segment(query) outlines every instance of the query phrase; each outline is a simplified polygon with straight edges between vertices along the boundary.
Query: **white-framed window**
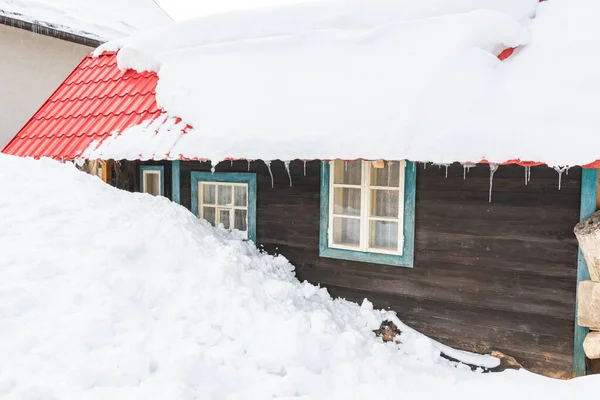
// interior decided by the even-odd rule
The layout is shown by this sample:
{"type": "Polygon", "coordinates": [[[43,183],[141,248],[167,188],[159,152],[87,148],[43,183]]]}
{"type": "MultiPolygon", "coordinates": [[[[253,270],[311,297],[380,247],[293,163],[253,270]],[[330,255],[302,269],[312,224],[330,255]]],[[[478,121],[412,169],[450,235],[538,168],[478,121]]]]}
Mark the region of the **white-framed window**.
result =
{"type": "Polygon", "coordinates": [[[248,235],[248,183],[216,182],[201,182],[197,184],[199,193],[198,199],[199,203],[198,206],[200,217],[208,221],[214,226],[221,226],[226,229],[231,230],[235,229],[243,233],[247,239],[248,235]]]}
{"type": "Polygon", "coordinates": [[[144,165],[140,167],[141,192],[150,194],[156,196],[164,196],[164,166],[150,166],[144,165]]]}
{"type": "Polygon", "coordinates": [[[221,226],[226,229],[239,231],[246,239],[256,242],[256,196],[257,184],[256,175],[252,173],[226,172],[228,173],[191,171],[191,207],[194,214],[208,221],[214,226],[221,226]]]}
{"type": "Polygon", "coordinates": [[[392,255],[402,255],[404,246],[403,228],[404,220],[405,161],[394,162],[374,161],[345,161],[337,160],[330,162],[329,199],[328,247],[331,248],[392,255]]]}

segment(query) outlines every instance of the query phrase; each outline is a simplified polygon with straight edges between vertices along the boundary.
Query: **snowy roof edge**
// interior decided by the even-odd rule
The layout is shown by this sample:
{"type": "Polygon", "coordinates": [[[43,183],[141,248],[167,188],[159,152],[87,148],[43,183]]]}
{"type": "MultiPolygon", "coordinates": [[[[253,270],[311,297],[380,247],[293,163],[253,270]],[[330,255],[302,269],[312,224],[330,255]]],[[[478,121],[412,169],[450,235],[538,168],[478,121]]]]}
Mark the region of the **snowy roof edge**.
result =
{"type": "Polygon", "coordinates": [[[86,36],[79,35],[58,29],[57,27],[52,27],[34,22],[29,22],[13,17],[0,14],[0,25],[4,25],[15,28],[58,39],[78,44],[95,48],[103,44],[105,41],[86,36]]]}

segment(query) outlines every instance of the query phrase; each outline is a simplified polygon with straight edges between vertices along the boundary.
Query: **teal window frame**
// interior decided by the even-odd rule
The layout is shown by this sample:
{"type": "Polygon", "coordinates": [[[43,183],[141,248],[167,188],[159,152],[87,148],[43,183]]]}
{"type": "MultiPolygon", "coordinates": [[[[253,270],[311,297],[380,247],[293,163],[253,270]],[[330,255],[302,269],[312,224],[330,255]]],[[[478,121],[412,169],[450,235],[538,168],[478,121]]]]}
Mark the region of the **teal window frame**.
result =
{"type": "Polygon", "coordinates": [[[403,233],[404,237],[404,243],[402,255],[385,254],[372,252],[367,252],[334,248],[329,247],[329,239],[328,235],[329,223],[330,179],[330,166],[329,162],[322,162],[321,167],[322,169],[320,191],[320,220],[319,253],[321,257],[355,261],[362,262],[412,268],[414,265],[414,248],[415,214],[416,172],[416,164],[406,160],[405,172],[403,233]]]}
{"type": "Polygon", "coordinates": [[[255,173],[248,173],[226,172],[219,173],[191,171],[191,207],[193,214],[199,217],[198,200],[198,185],[200,182],[235,183],[244,183],[248,185],[248,220],[247,227],[248,239],[256,244],[256,195],[257,181],[255,173]]]}
{"type": "Polygon", "coordinates": [[[158,165],[140,165],[140,190],[143,194],[144,192],[144,178],[143,180],[144,171],[160,171],[160,183],[161,191],[160,196],[165,196],[164,177],[164,166],[158,165]]]}

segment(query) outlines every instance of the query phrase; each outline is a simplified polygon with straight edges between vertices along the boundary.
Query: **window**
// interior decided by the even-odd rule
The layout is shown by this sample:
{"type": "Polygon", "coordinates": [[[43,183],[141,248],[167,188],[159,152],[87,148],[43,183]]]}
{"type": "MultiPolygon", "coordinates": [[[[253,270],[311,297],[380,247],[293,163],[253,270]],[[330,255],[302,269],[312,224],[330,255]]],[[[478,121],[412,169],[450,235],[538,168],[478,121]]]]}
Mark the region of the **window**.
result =
{"type": "Polygon", "coordinates": [[[164,196],[164,166],[159,166],[141,165],[140,168],[140,172],[141,192],[150,194],[156,196],[164,196]]]}
{"type": "Polygon", "coordinates": [[[249,240],[256,241],[256,175],[251,173],[226,173],[192,172],[191,178],[192,190],[192,210],[195,215],[208,221],[214,226],[220,226],[229,230],[238,230],[249,240]]]}
{"type": "Polygon", "coordinates": [[[401,266],[413,266],[414,210],[415,178],[416,174],[415,164],[404,161],[397,162],[371,161],[335,161],[323,163],[323,174],[321,186],[321,217],[320,256],[401,266]]]}

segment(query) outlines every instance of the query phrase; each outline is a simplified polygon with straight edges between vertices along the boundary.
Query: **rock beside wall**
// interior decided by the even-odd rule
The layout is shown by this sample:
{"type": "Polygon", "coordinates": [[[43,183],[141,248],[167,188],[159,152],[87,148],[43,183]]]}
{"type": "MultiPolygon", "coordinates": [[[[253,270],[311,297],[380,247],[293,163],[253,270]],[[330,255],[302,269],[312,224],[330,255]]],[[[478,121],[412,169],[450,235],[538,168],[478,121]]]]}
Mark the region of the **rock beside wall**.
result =
{"type": "Polygon", "coordinates": [[[579,325],[590,328],[592,330],[600,330],[600,282],[588,281],[583,281],[579,283],[578,292],[578,314],[577,316],[579,325]]]}
{"type": "Polygon", "coordinates": [[[590,332],[586,337],[583,344],[585,355],[590,359],[600,359],[600,332],[590,332]]]}

